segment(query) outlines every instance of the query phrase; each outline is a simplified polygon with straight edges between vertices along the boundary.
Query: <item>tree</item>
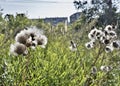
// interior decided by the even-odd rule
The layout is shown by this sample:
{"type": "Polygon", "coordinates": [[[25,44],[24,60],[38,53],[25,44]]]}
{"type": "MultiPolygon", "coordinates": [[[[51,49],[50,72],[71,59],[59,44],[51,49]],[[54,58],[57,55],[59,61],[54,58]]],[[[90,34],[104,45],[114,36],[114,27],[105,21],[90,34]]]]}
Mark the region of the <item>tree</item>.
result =
{"type": "Polygon", "coordinates": [[[15,28],[24,28],[28,26],[30,26],[30,21],[24,13],[17,13],[15,17],[15,28]]]}
{"type": "Polygon", "coordinates": [[[86,1],[76,0],[72,3],[74,3],[75,7],[77,10],[81,10],[85,15],[88,21],[89,21],[94,18],[98,18],[99,25],[105,25],[115,23],[116,25],[117,17],[117,13],[116,13],[118,8],[117,7],[116,3],[119,1],[117,0],[112,1],[114,0],[91,0],[89,4],[87,0],[86,1]]]}
{"type": "Polygon", "coordinates": [[[14,25],[15,18],[14,20],[14,15],[10,14],[6,14],[4,18],[8,24],[9,29],[13,27],[14,25]]]}

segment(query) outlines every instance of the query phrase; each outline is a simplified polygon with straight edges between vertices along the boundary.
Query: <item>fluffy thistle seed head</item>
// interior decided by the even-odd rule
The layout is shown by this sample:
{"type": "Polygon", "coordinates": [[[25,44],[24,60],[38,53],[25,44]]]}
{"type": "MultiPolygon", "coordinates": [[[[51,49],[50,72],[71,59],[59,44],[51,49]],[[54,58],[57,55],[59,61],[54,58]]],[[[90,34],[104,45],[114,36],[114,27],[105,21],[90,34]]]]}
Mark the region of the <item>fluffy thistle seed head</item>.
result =
{"type": "Polygon", "coordinates": [[[45,46],[47,43],[47,38],[44,34],[43,36],[43,31],[39,29],[38,29],[35,27],[31,27],[26,29],[25,29],[19,32],[15,37],[16,44],[15,42],[15,44],[11,44],[10,49],[10,53],[17,56],[18,55],[23,54],[21,55],[26,55],[28,52],[26,47],[31,47],[29,48],[35,49],[37,45],[39,45],[43,48],[45,48],[45,46]]]}
{"type": "Polygon", "coordinates": [[[110,44],[110,40],[106,39],[102,41],[104,42],[103,43],[106,45],[110,44]]]}
{"type": "Polygon", "coordinates": [[[86,43],[85,45],[87,49],[89,49],[93,48],[95,44],[95,40],[91,40],[91,41],[86,43]]]}
{"type": "Polygon", "coordinates": [[[91,40],[95,40],[96,36],[97,30],[95,27],[94,29],[92,29],[88,35],[88,38],[91,40]]]}
{"type": "Polygon", "coordinates": [[[108,25],[105,27],[105,29],[100,28],[102,29],[97,29],[94,27],[90,32],[88,35],[88,37],[90,40],[94,40],[94,42],[89,42],[85,44],[86,48],[89,49],[93,48],[94,46],[95,41],[99,41],[97,42],[104,44],[105,48],[106,46],[105,51],[108,52],[106,53],[111,52],[115,49],[120,49],[120,41],[119,43],[114,41],[115,40],[117,39],[117,34],[114,30],[116,29],[116,26],[110,25],[108,25]]]}
{"type": "Polygon", "coordinates": [[[105,35],[106,37],[108,35],[108,31],[104,31],[106,30],[103,31],[105,35]]]}
{"type": "Polygon", "coordinates": [[[72,41],[70,41],[70,45],[69,49],[72,51],[76,51],[77,50],[77,46],[76,43],[75,43],[72,41]]]}
{"type": "Polygon", "coordinates": [[[97,69],[94,65],[94,67],[92,67],[91,72],[92,74],[96,74],[97,73],[97,69]]]}
{"type": "Polygon", "coordinates": [[[77,48],[77,45],[72,41],[71,40],[71,44],[73,48],[77,48]]]}
{"type": "Polygon", "coordinates": [[[28,34],[27,30],[23,29],[25,30],[22,30],[21,32],[16,35],[15,40],[15,41],[23,44],[27,46],[28,47],[30,47],[32,44],[32,36],[31,38],[30,34],[28,34]]]}
{"type": "Polygon", "coordinates": [[[113,24],[112,25],[113,30],[116,30],[117,29],[117,25],[113,24]]]}
{"type": "Polygon", "coordinates": [[[35,36],[36,36],[34,33],[30,33],[30,36],[32,39],[33,42],[35,40],[35,36]]]}
{"type": "Polygon", "coordinates": [[[109,35],[112,36],[116,35],[116,32],[115,31],[111,31],[110,30],[109,35]]]}
{"type": "Polygon", "coordinates": [[[101,36],[99,40],[100,42],[100,43],[104,44],[104,40],[106,40],[105,36],[101,36]]]}
{"type": "Polygon", "coordinates": [[[116,49],[120,49],[120,41],[118,40],[116,40],[112,42],[111,45],[112,46],[116,49]]]}
{"type": "Polygon", "coordinates": [[[110,31],[109,34],[109,38],[112,39],[116,39],[117,37],[117,35],[115,31],[110,31]]]}
{"type": "Polygon", "coordinates": [[[24,55],[28,54],[28,52],[26,46],[24,44],[16,43],[15,44],[11,44],[10,49],[10,54],[12,54],[16,56],[19,55],[24,55]]]}
{"type": "Polygon", "coordinates": [[[32,43],[31,48],[34,49],[35,49],[37,45],[38,45],[36,40],[32,41],[32,43]]]}
{"type": "Polygon", "coordinates": [[[105,51],[107,53],[111,52],[115,49],[110,45],[108,46],[106,46],[105,51]]]}
{"type": "Polygon", "coordinates": [[[119,44],[118,46],[117,42],[113,42],[113,47],[115,48],[119,48],[119,44]]]}
{"type": "Polygon", "coordinates": [[[104,72],[108,72],[113,68],[111,66],[102,66],[101,65],[100,70],[104,72]]]}
{"type": "Polygon", "coordinates": [[[23,31],[17,34],[15,38],[15,41],[23,44],[26,44],[26,41],[29,38],[29,35],[25,34],[23,31]],[[23,32],[23,33],[22,32],[23,32]]]}
{"type": "Polygon", "coordinates": [[[90,33],[89,32],[88,37],[91,41],[92,40],[95,39],[95,35],[90,33]]]}
{"type": "Polygon", "coordinates": [[[107,25],[104,30],[106,31],[110,31],[114,29],[113,28],[112,25],[107,25]]]}
{"type": "Polygon", "coordinates": [[[102,30],[98,30],[96,34],[96,39],[99,40],[100,40],[103,35],[104,37],[104,32],[103,34],[102,30]]]}
{"type": "Polygon", "coordinates": [[[46,36],[44,35],[42,35],[35,38],[37,40],[37,44],[41,46],[43,48],[45,48],[46,43],[47,45],[47,41],[48,41],[46,36]]]}

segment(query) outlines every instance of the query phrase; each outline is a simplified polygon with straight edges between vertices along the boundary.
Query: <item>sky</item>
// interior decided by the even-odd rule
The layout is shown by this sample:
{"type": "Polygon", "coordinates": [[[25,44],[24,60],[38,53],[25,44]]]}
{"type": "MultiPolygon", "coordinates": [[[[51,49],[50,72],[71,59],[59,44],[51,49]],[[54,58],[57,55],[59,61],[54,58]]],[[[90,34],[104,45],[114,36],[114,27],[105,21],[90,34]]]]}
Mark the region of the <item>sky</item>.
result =
{"type": "Polygon", "coordinates": [[[73,1],[75,0],[0,0],[0,7],[3,8],[3,15],[8,14],[13,14],[15,15],[17,13],[24,13],[26,14],[28,18],[38,18],[53,17],[68,17],[74,13],[77,12],[77,11],[74,6],[73,1]]]}

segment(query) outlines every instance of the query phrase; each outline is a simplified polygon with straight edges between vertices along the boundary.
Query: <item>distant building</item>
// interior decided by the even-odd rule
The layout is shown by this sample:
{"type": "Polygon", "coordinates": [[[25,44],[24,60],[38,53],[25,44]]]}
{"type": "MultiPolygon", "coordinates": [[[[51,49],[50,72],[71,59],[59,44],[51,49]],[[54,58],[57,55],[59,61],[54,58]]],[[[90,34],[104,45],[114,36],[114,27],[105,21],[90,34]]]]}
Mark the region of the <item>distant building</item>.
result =
{"type": "Polygon", "coordinates": [[[70,16],[70,23],[72,23],[79,19],[80,17],[80,12],[77,12],[73,14],[70,16]]]}
{"type": "Polygon", "coordinates": [[[53,25],[58,25],[56,24],[63,22],[61,23],[65,23],[67,21],[68,23],[68,18],[66,17],[49,17],[51,18],[46,18],[42,19],[45,21],[43,22],[50,23],[53,25]]]}
{"type": "MultiPolygon", "coordinates": [[[[46,23],[50,23],[50,24],[55,26],[59,23],[64,23],[65,25],[66,21],[68,25],[68,17],[50,17],[48,18],[39,18],[42,20],[46,23]]],[[[69,17],[70,21],[69,23],[73,23],[74,22],[80,18],[81,12],[77,12],[73,14],[69,17]]],[[[39,20],[37,19],[31,19],[34,20],[39,20]]]]}

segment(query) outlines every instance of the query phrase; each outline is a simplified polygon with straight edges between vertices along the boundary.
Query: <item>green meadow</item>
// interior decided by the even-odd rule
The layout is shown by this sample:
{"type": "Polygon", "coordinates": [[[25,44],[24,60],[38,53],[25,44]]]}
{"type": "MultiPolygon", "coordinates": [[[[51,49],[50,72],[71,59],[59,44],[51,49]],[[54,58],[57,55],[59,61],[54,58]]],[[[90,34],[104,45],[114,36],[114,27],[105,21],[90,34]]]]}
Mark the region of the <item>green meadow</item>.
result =
{"type": "Polygon", "coordinates": [[[93,19],[90,23],[85,23],[80,19],[74,23],[67,26],[67,30],[64,26],[65,26],[63,22],[51,28],[51,24],[47,23],[49,24],[44,23],[41,19],[35,20],[29,20],[29,19],[25,17],[18,16],[15,18],[10,17],[9,21],[5,20],[6,19],[1,19],[0,28],[0,86],[120,86],[120,50],[114,50],[113,52],[107,53],[105,51],[103,46],[98,42],[96,43],[95,47],[91,49],[87,49],[85,46],[86,41],[87,42],[91,40],[88,39],[88,34],[91,29],[91,27],[95,25],[96,20],[93,19]],[[44,32],[48,39],[48,42],[45,49],[38,46],[35,50],[28,48],[28,54],[25,56],[21,55],[15,56],[9,54],[10,46],[11,44],[15,42],[14,38],[16,33],[20,30],[24,29],[24,27],[28,27],[31,26],[36,26],[41,29],[45,31],[44,32]],[[77,51],[71,51],[69,48],[71,39],[72,40],[77,44],[77,51]],[[113,68],[109,71],[105,72],[106,71],[101,71],[100,68],[103,65],[111,66],[113,68]],[[96,67],[96,69],[93,68],[96,67]]]}

